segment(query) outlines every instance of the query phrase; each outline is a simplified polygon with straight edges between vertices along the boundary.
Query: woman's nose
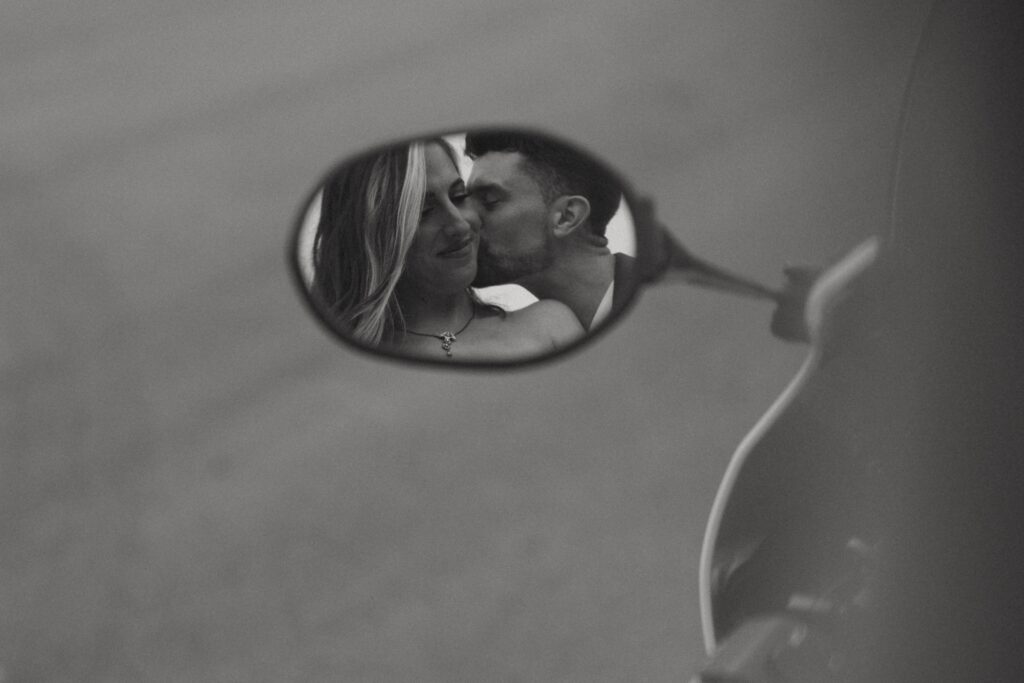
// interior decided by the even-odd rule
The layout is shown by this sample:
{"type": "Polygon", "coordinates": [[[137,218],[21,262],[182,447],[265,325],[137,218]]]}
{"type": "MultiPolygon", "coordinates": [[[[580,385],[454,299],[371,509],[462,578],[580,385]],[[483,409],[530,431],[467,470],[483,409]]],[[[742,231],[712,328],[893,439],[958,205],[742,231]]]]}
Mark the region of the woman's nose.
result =
{"type": "Polygon", "coordinates": [[[480,220],[478,215],[475,210],[466,203],[461,206],[457,206],[450,204],[447,211],[446,232],[456,235],[468,232],[478,232],[480,227],[480,220]]]}

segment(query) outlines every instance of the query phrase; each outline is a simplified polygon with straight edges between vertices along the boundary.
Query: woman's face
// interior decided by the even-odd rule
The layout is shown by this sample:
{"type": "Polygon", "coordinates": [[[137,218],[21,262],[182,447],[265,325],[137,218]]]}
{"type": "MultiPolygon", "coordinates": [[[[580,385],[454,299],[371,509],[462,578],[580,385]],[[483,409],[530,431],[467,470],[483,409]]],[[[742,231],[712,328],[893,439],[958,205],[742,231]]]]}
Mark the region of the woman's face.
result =
{"type": "Polygon", "coordinates": [[[480,221],[471,204],[463,181],[453,161],[442,147],[437,143],[427,145],[425,149],[426,175],[426,192],[420,222],[408,252],[402,278],[404,284],[421,292],[430,291],[455,292],[466,288],[475,278],[477,266],[477,251],[480,221]]]}

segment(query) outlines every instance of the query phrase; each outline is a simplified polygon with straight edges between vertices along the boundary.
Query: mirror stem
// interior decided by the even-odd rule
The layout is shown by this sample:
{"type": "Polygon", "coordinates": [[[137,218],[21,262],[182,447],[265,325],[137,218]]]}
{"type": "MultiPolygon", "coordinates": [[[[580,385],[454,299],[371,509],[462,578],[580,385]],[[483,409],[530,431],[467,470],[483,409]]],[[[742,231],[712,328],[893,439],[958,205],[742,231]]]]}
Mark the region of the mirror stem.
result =
{"type": "Polygon", "coordinates": [[[782,301],[782,292],[724,270],[693,255],[674,239],[668,231],[664,229],[663,236],[666,258],[662,272],[662,276],[670,277],[691,284],[758,299],[768,299],[778,302],[782,301]]]}

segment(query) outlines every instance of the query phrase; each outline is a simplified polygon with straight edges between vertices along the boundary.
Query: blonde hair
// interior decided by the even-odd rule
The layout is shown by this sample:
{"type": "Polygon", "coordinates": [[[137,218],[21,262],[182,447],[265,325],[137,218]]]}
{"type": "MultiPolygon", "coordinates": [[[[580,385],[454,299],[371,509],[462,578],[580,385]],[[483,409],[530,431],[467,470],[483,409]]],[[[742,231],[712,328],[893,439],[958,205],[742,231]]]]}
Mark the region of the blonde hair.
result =
{"type": "Polygon", "coordinates": [[[314,244],[314,292],[342,326],[359,341],[373,346],[393,339],[397,331],[404,330],[404,320],[395,293],[409,249],[419,224],[426,188],[425,147],[431,140],[390,147],[362,155],[335,170],[324,184],[321,215],[314,244]]]}

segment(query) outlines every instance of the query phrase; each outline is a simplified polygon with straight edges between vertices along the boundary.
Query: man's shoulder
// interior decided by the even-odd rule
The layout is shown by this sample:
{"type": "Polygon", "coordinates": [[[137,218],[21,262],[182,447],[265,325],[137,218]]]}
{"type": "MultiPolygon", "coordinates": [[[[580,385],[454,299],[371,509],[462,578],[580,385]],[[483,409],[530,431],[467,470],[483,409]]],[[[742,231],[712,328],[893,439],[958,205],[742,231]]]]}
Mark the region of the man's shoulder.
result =
{"type": "Polygon", "coordinates": [[[612,307],[612,311],[619,311],[631,301],[638,284],[637,277],[636,258],[623,253],[614,253],[614,272],[613,281],[614,285],[612,307]]]}
{"type": "Polygon", "coordinates": [[[621,252],[617,252],[613,254],[614,260],[614,267],[615,273],[614,277],[617,281],[621,277],[628,279],[635,275],[636,261],[635,257],[629,255],[621,252]]]}

